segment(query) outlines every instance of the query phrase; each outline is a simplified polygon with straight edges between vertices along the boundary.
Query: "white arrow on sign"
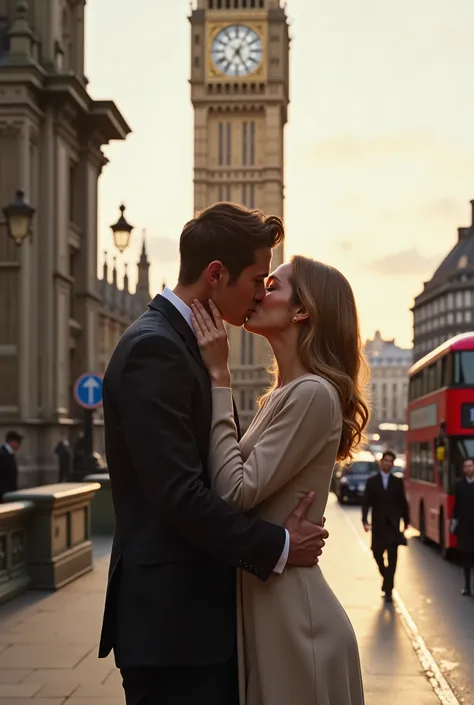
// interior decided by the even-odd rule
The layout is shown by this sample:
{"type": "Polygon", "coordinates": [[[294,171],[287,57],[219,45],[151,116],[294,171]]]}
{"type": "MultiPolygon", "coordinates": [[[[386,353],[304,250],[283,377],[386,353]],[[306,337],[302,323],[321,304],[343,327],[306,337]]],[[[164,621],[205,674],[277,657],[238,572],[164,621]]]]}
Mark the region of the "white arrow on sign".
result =
{"type": "Polygon", "coordinates": [[[94,390],[100,388],[100,384],[92,377],[88,377],[85,381],[82,386],[88,391],[88,404],[93,406],[94,402],[94,390]]]}

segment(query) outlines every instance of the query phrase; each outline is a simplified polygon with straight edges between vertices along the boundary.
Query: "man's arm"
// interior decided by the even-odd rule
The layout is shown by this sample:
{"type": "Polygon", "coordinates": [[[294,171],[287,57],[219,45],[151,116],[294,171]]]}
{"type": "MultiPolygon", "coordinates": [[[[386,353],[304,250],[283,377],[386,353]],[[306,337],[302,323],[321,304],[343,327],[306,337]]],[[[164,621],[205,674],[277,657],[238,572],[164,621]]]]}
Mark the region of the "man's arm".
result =
{"type": "Polygon", "coordinates": [[[370,477],[366,483],[364,494],[362,501],[362,522],[365,528],[369,526],[368,515],[369,511],[372,507],[372,503],[370,487],[371,486],[370,477]]]}
{"type": "Polygon", "coordinates": [[[212,554],[220,560],[247,569],[265,581],[275,568],[285,548],[285,530],[281,527],[233,511],[226,503],[204,486],[202,479],[202,468],[195,438],[192,399],[195,378],[187,367],[179,348],[168,338],[145,336],[135,343],[120,377],[120,386],[116,396],[128,445],[132,450],[133,465],[143,489],[163,523],[182,537],[212,554]]]}
{"type": "Polygon", "coordinates": [[[402,511],[402,517],[404,522],[405,530],[410,524],[410,518],[409,505],[407,500],[405,491],[405,487],[403,479],[399,478],[400,480],[400,491],[402,511]]]}

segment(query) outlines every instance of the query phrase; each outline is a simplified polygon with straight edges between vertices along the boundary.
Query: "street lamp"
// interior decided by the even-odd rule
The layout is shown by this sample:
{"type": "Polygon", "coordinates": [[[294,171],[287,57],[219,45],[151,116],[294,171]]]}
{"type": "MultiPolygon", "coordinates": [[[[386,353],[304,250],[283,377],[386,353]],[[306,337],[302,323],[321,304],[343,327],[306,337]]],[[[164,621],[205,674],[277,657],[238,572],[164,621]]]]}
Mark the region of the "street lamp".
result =
{"type": "Polygon", "coordinates": [[[18,246],[22,244],[24,240],[31,234],[31,226],[32,220],[35,210],[25,199],[23,190],[17,190],[13,202],[2,209],[6,219],[7,231],[9,235],[15,242],[18,246]]]}
{"type": "Polygon", "coordinates": [[[130,237],[134,227],[128,223],[124,216],[125,207],[122,203],[120,207],[121,214],[118,220],[114,225],[110,226],[113,232],[114,240],[115,245],[121,254],[128,246],[130,241],[130,237]]]}

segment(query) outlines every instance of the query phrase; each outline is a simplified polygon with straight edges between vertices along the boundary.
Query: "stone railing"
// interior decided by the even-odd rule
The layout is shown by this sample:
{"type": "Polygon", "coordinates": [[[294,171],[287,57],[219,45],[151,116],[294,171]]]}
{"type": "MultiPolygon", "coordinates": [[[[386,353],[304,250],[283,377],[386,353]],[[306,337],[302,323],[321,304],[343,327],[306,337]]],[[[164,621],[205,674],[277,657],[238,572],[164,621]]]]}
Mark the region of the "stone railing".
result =
{"type": "Polygon", "coordinates": [[[26,547],[27,523],[34,508],[32,502],[14,502],[10,503],[0,504],[0,604],[15,597],[28,589],[31,581],[27,571],[27,551],[26,547]]]}
{"type": "Polygon", "coordinates": [[[92,535],[100,535],[113,536],[115,528],[115,517],[111,491],[110,478],[109,473],[100,473],[86,476],[84,481],[97,483],[100,485],[100,489],[94,497],[92,501],[91,511],[92,515],[91,519],[92,531],[92,535]]]}
{"type": "Polygon", "coordinates": [[[27,548],[27,572],[31,579],[30,588],[53,590],[58,589],[92,569],[91,512],[91,501],[101,486],[96,482],[82,483],[64,483],[32,488],[7,494],[4,499],[11,503],[27,502],[33,505],[27,524],[26,540],[27,548]]]}

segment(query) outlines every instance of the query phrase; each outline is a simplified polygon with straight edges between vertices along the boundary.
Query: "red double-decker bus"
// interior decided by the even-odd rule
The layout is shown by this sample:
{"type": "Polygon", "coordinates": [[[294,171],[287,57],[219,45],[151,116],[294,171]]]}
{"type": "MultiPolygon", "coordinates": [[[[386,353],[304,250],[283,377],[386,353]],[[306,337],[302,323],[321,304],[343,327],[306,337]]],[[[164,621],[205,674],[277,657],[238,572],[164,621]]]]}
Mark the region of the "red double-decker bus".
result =
{"type": "Polygon", "coordinates": [[[463,460],[468,457],[474,457],[474,331],[450,339],[413,365],[409,373],[409,387],[406,480],[406,489],[410,508],[412,525],[419,530],[423,541],[430,540],[438,544],[443,558],[448,558],[450,550],[456,547],[456,539],[450,532],[450,522],[454,498],[453,493],[456,480],[461,477],[463,460]]]}

